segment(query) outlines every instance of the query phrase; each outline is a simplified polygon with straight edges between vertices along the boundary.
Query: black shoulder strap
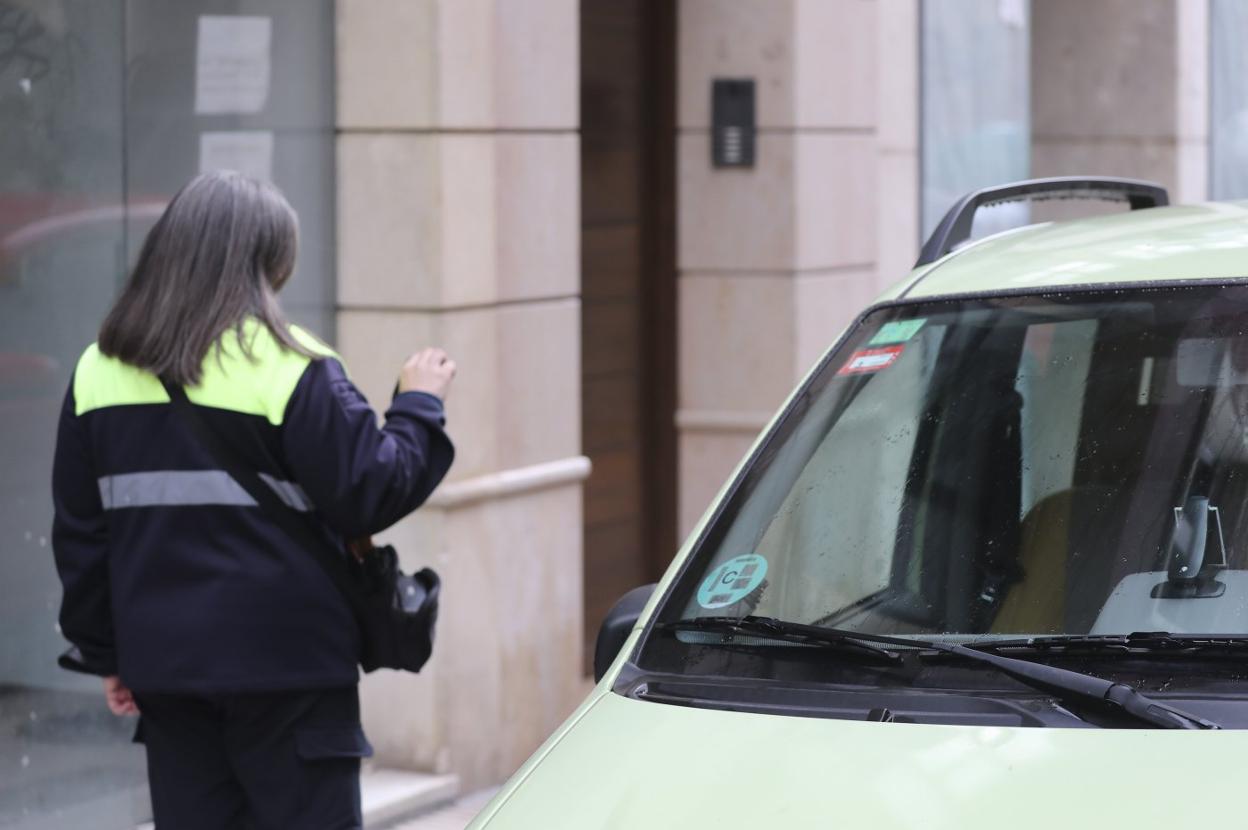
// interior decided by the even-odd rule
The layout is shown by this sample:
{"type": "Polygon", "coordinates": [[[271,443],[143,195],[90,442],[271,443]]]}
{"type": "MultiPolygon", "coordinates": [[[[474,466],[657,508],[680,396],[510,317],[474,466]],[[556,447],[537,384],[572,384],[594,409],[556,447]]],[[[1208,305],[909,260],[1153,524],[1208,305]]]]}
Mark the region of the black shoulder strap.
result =
{"type": "Polygon", "coordinates": [[[334,582],[357,614],[364,606],[364,600],[349,569],[345,556],[325,539],[317,535],[261,478],[258,472],[232,447],[221,439],[190,402],[183,388],[162,379],[162,383],[170,397],[173,409],[214,459],[255,501],[271,520],[301,547],[310,552],[334,582]]]}

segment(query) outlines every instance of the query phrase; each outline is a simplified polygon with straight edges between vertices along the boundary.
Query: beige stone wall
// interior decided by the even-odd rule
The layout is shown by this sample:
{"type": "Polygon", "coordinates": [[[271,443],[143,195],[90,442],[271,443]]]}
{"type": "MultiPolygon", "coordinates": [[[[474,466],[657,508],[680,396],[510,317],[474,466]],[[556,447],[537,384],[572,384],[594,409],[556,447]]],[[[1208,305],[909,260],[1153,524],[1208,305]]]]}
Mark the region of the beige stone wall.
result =
{"type": "Polygon", "coordinates": [[[1032,3],[1032,168],[1034,176],[1101,174],[1153,179],[1168,186],[1173,202],[1198,201],[1207,197],[1208,157],[1208,3],[1183,0],[1046,0],[1032,3]]]}
{"type": "Polygon", "coordinates": [[[875,60],[878,68],[876,145],[877,151],[877,200],[876,269],[877,287],[882,290],[905,278],[913,267],[920,245],[920,93],[919,0],[878,0],[878,22],[875,60]]]}
{"type": "Polygon", "coordinates": [[[581,483],[589,471],[580,446],[579,317],[578,10],[575,0],[339,0],[337,8],[338,114],[339,347],[358,385],[383,409],[403,358],[424,344],[442,344],[456,357],[461,370],[448,404],[449,429],[459,452],[453,472],[430,505],[382,536],[398,545],[410,567],[432,562],[445,581],[436,655],[419,676],[384,673],[366,678],[363,687],[365,725],[382,763],[459,774],[466,789],[498,782],[511,773],[575,705],[581,694],[581,483]]]}
{"type": "Polygon", "coordinates": [[[908,272],[917,249],[917,3],[913,0],[680,0],[678,182],[680,521],[682,533],[690,529],[775,408],[848,323],[881,289],[908,272]],[[709,158],[710,89],[714,77],[754,77],[757,84],[758,139],[754,169],[713,169],[709,158]]]}

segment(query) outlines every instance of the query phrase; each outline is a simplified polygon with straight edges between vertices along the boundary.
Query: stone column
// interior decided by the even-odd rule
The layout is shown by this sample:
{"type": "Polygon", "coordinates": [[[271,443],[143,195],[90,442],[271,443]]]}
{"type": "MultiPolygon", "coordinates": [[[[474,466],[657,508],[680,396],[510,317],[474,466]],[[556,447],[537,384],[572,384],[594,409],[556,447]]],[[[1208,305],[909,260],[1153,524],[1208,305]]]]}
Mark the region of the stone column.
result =
{"type": "Polygon", "coordinates": [[[510,774],[575,705],[581,693],[581,487],[589,468],[580,447],[579,320],[578,6],[572,0],[339,0],[337,30],[338,84],[338,345],[355,380],[379,409],[384,409],[403,358],[421,345],[443,344],[461,368],[448,404],[449,429],[458,449],[454,471],[430,504],[380,537],[397,545],[410,568],[431,562],[445,580],[436,654],[420,676],[380,673],[363,683],[365,726],[383,764],[459,774],[465,790],[498,782],[510,774]]]}
{"type": "Polygon", "coordinates": [[[680,527],[688,532],[773,410],[854,315],[877,294],[877,171],[898,175],[898,164],[879,165],[877,88],[880,55],[879,28],[879,8],[875,0],[680,0],[678,68],[679,337],[680,527]],[[755,79],[757,92],[757,161],[752,169],[713,169],[710,150],[711,82],[716,77],[755,79]]]}
{"type": "Polygon", "coordinates": [[[906,278],[913,266],[921,246],[920,207],[920,19],[919,0],[878,0],[878,22],[875,60],[877,67],[877,201],[876,272],[877,286],[881,291],[906,278]]]}
{"type": "Polygon", "coordinates": [[[1185,0],[1045,0],[1031,3],[1032,167],[1034,176],[1101,174],[1153,179],[1169,187],[1172,203],[1207,199],[1208,157],[1208,3],[1185,0]]]}

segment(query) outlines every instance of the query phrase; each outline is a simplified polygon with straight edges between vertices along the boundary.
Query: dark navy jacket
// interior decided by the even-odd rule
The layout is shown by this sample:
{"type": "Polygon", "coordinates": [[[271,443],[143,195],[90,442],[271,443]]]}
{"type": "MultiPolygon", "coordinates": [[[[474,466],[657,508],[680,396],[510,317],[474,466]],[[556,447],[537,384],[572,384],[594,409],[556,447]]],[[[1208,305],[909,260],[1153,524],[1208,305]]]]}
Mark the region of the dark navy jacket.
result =
{"type": "MultiPolygon", "coordinates": [[[[105,356],[93,345],[80,360],[61,415],[53,474],[55,559],[64,589],[60,620],[62,634],[77,647],[91,672],[118,675],[134,691],[184,693],[312,689],[355,684],[360,640],[350,609],[312,554],[289,539],[219,466],[172,410],[167,395],[155,376],[105,356]]],[[[186,392],[211,427],[246,455],[279,496],[336,544],[380,531],[407,515],[425,500],[449,469],[454,455],[439,398],[422,393],[399,393],[392,402],[383,427],[334,354],[296,327],[291,332],[322,357],[313,360],[281,347],[263,325],[245,326],[246,352],[232,331],[205,360],[203,381],[186,392]]]]}

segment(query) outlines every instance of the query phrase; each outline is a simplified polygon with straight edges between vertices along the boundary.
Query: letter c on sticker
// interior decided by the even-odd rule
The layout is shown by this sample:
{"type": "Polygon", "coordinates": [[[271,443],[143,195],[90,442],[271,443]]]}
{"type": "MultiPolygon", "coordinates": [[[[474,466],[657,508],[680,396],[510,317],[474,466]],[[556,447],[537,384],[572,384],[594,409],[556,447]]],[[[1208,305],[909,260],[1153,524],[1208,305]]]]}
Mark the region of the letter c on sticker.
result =
{"type": "Polygon", "coordinates": [[[696,599],[700,607],[707,609],[723,608],[739,602],[756,590],[763,583],[767,568],[766,558],[756,554],[747,554],[732,558],[711,570],[699,587],[696,599]]]}

